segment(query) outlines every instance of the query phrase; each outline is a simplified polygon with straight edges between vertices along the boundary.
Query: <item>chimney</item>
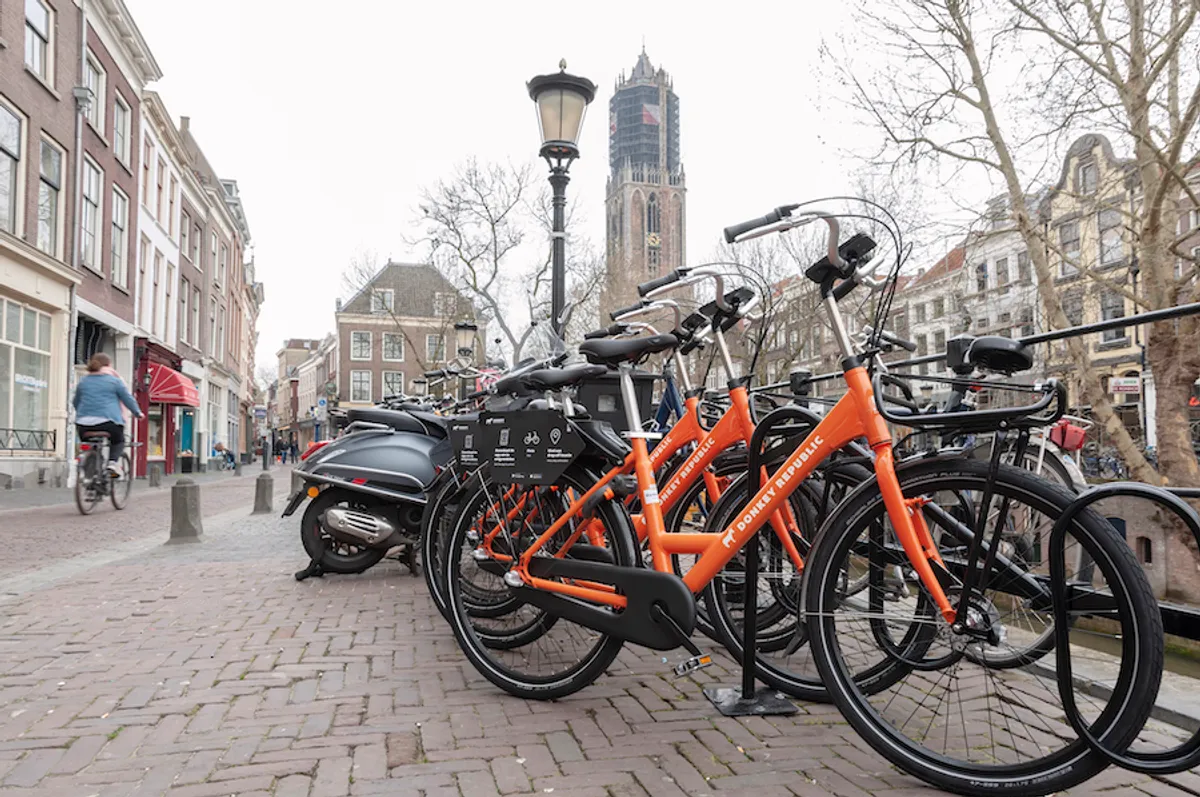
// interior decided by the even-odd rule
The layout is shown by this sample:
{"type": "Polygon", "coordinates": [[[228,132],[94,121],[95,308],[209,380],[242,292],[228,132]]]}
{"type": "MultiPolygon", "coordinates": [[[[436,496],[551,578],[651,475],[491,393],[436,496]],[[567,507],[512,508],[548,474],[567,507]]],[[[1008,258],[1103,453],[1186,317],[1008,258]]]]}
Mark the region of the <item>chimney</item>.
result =
{"type": "Polygon", "coordinates": [[[342,301],[339,297],[335,302],[335,312],[342,312],[342,301]]]}

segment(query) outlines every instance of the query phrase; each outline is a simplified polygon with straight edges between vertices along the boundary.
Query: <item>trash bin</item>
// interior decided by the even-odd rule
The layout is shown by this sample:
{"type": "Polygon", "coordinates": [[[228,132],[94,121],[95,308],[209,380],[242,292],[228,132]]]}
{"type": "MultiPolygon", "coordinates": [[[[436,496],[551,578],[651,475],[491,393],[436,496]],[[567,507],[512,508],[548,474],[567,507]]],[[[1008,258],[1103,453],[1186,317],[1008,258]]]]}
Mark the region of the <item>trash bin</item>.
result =
{"type": "Polygon", "coordinates": [[[180,454],[178,458],[181,473],[190,474],[194,472],[195,456],[188,454],[189,455],[180,454]]]}
{"type": "MultiPolygon", "coordinates": [[[[580,386],[576,400],[585,407],[594,419],[608,421],[617,432],[628,431],[620,390],[618,375],[614,371],[599,377],[588,381],[580,386]]],[[[659,378],[658,374],[645,371],[634,371],[633,380],[638,407],[637,414],[643,421],[650,418],[654,381],[659,378]]]]}

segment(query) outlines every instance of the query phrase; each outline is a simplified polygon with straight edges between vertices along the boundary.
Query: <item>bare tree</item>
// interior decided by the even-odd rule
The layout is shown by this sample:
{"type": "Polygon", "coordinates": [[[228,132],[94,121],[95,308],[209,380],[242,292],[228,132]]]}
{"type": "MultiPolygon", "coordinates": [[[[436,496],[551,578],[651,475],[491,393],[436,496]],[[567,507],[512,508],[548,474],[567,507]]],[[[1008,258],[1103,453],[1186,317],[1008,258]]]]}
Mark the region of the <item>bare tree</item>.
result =
{"type": "MultiPolygon", "coordinates": [[[[1198,0],[1129,0],[1111,5],[1097,0],[1008,0],[1007,4],[974,4],[961,0],[906,0],[893,4],[860,5],[853,52],[885,52],[888,61],[880,68],[863,70],[844,60],[841,75],[854,91],[854,105],[886,135],[886,146],[879,154],[926,165],[949,183],[972,177],[998,181],[1006,193],[1017,229],[1025,240],[1047,319],[1055,329],[1070,325],[1051,271],[1051,254],[1058,254],[1030,198],[1064,139],[1083,129],[1106,131],[1131,148],[1134,154],[1127,223],[1143,282],[1139,292],[1088,269],[1084,272],[1147,309],[1167,307],[1193,297],[1197,264],[1180,247],[1177,223],[1181,196],[1194,205],[1197,196],[1186,180],[1196,167],[1196,124],[1200,109],[1200,77],[1196,69],[1198,0]],[[1184,258],[1191,261],[1179,276],[1174,266],[1184,258]]],[[[1200,326],[1195,318],[1152,325],[1145,348],[1157,391],[1159,460],[1163,475],[1175,484],[1200,485],[1200,470],[1191,446],[1186,414],[1187,399],[1200,367],[1200,326]]],[[[1115,413],[1084,343],[1076,337],[1066,344],[1083,382],[1084,399],[1138,479],[1160,481],[1115,413]]]]}

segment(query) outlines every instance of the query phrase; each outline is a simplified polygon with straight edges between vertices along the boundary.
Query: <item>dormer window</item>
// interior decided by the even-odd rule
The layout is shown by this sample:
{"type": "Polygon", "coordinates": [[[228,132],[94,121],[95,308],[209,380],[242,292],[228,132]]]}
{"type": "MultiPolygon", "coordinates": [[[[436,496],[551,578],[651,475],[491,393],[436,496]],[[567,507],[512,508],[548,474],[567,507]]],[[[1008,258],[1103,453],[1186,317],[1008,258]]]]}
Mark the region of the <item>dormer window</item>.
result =
{"type": "Polygon", "coordinates": [[[1078,164],[1076,168],[1076,193],[1083,195],[1090,195],[1095,193],[1097,188],[1097,178],[1098,172],[1096,163],[1092,161],[1086,161],[1078,164]]]}

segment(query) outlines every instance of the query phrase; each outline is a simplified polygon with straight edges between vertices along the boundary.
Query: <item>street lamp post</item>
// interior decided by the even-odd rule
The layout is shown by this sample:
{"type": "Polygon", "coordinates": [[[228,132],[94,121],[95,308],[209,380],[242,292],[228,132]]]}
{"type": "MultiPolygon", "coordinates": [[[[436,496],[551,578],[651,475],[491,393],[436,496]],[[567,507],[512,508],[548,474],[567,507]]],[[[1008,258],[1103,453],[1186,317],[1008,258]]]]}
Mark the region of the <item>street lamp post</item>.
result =
{"type": "Polygon", "coordinates": [[[566,63],[563,59],[559,64],[561,72],[536,76],[528,82],[527,88],[537,107],[542,143],[540,154],[547,162],[550,168],[549,179],[553,194],[551,327],[561,338],[565,298],[565,192],[569,179],[568,172],[571,162],[580,155],[577,143],[587,105],[593,100],[597,86],[588,79],[566,73],[566,63]]]}

